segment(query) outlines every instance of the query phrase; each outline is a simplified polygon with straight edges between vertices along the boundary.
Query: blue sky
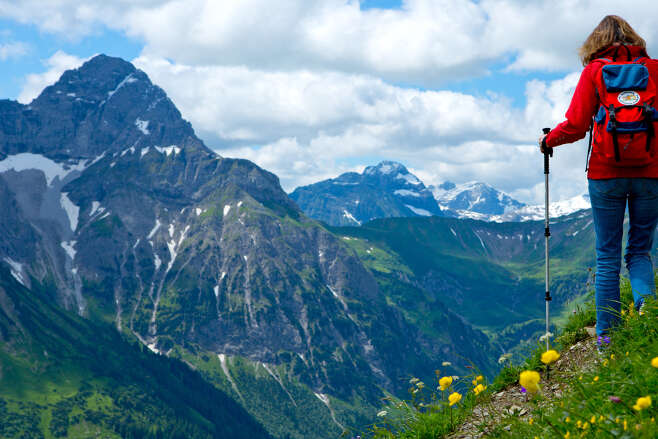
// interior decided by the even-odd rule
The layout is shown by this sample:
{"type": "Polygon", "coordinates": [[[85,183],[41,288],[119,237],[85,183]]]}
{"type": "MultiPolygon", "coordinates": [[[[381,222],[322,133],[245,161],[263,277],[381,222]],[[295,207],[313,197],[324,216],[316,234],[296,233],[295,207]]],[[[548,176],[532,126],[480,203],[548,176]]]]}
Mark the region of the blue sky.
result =
{"type": "MultiPolygon", "coordinates": [[[[0,97],[28,102],[67,68],[75,68],[96,52],[128,59],[165,90],[202,139],[222,156],[247,158],[278,175],[285,190],[351,171],[358,171],[383,159],[400,161],[427,183],[485,181],[525,202],[541,202],[543,181],[534,146],[540,128],[561,122],[581,69],[576,55],[578,46],[603,16],[613,11],[627,18],[649,42],[649,54],[658,40],[651,0],[612,1],[560,0],[333,0],[245,0],[221,3],[214,0],[71,0],[0,0],[0,97]]],[[[555,198],[570,198],[586,191],[582,168],[586,147],[580,143],[560,150],[553,166],[562,183],[555,188],[555,198]]]]}
{"type": "MultiPolygon", "coordinates": [[[[89,35],[71,38],[61,34],[42,30],[35,24],[25,24],[9,19],[0,19],[0,44],[19,41],[27,44],[26,56],[13,57],[0,61],[0,98],[16,99],[24,84],[26,75],[45,71],[44,61],[59,50],[84,59],[98,53],[102,53],[131,60],[137,57],[144,47],[144,42],[139,38],[127,36],[124,32],[112,30],[102,25],[97,27],[89,35]]],[[[503,71],[505,65],[492,65],[489,74],[463,79],[453,79],[444,84],[443,88],[475,95],[484,95],[488,90],[510,97],[514,105],[521,107],[525,105],[525,82],[530,79],[553,80],[561,77],[559,73],[525,72],[507,73],[503,71]]],[[[403,0],[363,0],[360,5],[362,10],[377,9],[401,9],[403,0]]],[[[402,87],[427,88],[416,84],[409,84],[402,81],[392,81],[402,87]]]]}
{"type": "Polygon", "coordinates": [[[105,53],[131,60],[138,56],[144,44],[136,39],[126,37],[123,33],[110,30],[103,26],[92,34],[84,37],[72,39],[60,34],[43,31],[34,24],[22,24],[16,21],[8,19],[0,19],[0,45],[18,41],[25,43],[27,52],[24,56],[13,57],[0,61],[0,98],[16,99],[23,86],[27,74],[41,72],[45,70],[43,62],[59,50],[83,58],[87,58],[97,53],[105,53]]]}

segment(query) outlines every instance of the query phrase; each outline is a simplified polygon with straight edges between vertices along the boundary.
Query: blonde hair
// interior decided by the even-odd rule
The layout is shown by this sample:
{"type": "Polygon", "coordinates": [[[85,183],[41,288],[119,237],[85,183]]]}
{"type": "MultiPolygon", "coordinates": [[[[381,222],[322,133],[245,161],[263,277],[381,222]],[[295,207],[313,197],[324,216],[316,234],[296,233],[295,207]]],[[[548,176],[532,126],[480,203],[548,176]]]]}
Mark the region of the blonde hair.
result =
{"type": "Polygon", "coordinates": [[[624,45],[630,45],[639,46],[646,49],[646,43],[644,39],[639,36],[626,20],[616,15],[608,15],[602,20],[587,38],[579,50],[579,56],[584,66],[596,58],[595,55],[615,43],[620,43],[624,45]]]}

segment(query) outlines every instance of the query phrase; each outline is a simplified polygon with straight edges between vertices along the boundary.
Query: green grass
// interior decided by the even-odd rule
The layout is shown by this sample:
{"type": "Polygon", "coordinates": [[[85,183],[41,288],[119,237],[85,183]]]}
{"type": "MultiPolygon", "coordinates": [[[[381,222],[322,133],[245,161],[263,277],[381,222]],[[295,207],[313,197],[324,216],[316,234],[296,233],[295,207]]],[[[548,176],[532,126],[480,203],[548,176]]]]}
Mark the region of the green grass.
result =
{"type": "MultiPolygon", "coordinates": [[[[370,427],[368,437],[391,439],[426,439],[443,437],[453,431],[455,426],[469,415],[476,404],[488,405],[492,394],[518,382],[520,372],[524,370],[537,370],[542,376],[540,386],[559,383],[566,389],[560,397],[548,400],[539,392],[530,402],[532,410],[529,416],[523,418],[510,416],[488,433],[488,437],[537,438],[582,438],[619,437],[658,438],[658,428],[654,420],[658,412],[658,368],[652,365],[652,359],[658,356],[658,301],[651,299],[647,301],[645,315],[641,316],[633,309],[629,281],[622,281],[621,286],[623,308],[620,325],[611,333],[611,342],[604,356],[587,365],[587,369],[569,375],[565,374],[547,377],[540,357],[545,348],[539,345],[519,364],[511,364],[504,367],[486,391],[476,396],[469,385],[470,375],[456,383],[464,397],[452,412],[452,418],[443,398],[433,391],[427,401],[414,394],[409,401],[392,400],[382,409],[387,413],[381,416],[378,423],[370,427]],[[653,400],[650,406],[641,410],[634,408],[639,398],[650,396],[653,400]]],[[[590,301],[574,304],[571,312],[563,316],[564,324],[555,340],[556,349],[567,349],[574,343],[588,336],[582,329],[595,323],[594,303],[590,301]]]]}
{"type": "Polygon", "coordinates": [[[436,381],[429,386],[413,377],[409,382],[409,400],[402,400],[391,397],[387,398],[387,403],[377,415],[378,421],[370,426],[366,434],[370,437],[380,439],[433,439],[444,436],[452,431],[454,427],[463,422],[477,404],[489,398],[491,392],[484,391],[476,395],[473,391],[475,383],[487,387],[486,379],[477,372],[473,372],[465,376],[453,379],[451,385],[444,390],[439,390],[439,382],[442,377],[441,370],[436,370],[436,381]],[[458,394],[461,398],[458,402],[451,406],[448,398],[454,394],[458,394]],[[479,376],[480,380],[475,379],[479,376]]]}

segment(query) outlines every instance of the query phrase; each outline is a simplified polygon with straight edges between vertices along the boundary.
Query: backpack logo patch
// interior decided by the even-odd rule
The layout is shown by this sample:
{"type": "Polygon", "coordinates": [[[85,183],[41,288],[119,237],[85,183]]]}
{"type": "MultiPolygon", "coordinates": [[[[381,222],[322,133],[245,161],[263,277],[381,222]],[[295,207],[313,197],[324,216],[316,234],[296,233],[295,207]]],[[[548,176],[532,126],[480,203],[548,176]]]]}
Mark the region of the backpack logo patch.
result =
{"type": "Polygon", "coordinates": [[[640,100],[640,96],[637,92],[633,91],[623,91],[625,92],[621,92],[618,96],[618,102],[621,104],[626,106],[633,105],[637,104],[640,100]]]}

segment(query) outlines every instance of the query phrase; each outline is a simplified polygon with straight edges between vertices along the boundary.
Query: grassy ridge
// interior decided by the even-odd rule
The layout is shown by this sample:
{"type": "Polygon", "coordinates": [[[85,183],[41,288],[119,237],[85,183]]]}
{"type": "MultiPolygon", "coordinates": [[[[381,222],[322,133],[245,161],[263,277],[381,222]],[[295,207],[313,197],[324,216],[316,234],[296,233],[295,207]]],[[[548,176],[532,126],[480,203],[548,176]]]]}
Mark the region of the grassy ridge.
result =
{"type": "MultiPolygon", "coordinates": [[[[622,297],[623,307],[620,324],[611,335],[611,341],[605,353],[587,364],[578,373],[546,377],[546,367],[539,359],[545,348],[539,347],[520,364],[505,367],[487,389],[476,396],[474,373],[454,381],[450,389],[445,392],[435,391],[433,386],[419,388],[417,383],[410,383],[411,400],[392,400],[382,409],[379,423],[370,427],[369,437],[392,439],[431,439],[448,436],[478,406],[485,409],[492,404],[492,394],[518,382],[520,372],[528,369],[541,373],[540,387],[558,384],[566,391],[549,399],[541,391],[529,399],[531,410],[527,416],[509,416],[488,427],[487,437],[536,438],[625,437],[650,438],[658,437],[658,427],[655,422],[658,408],[658,302],[653,299],[647,301],[644,315],[640,316],[633,308],[629,282],[625,281],[622,285],[622,297]],[[459,392],[463,398],[450,409],[446,393],[459,392]]],[[[595,323],[594,305],[591,301],[577,307],[576,312],[570,315],[556,340],[557,350],[566,351],[572,344],[588,337],[584,327],[595,323]]]]}

